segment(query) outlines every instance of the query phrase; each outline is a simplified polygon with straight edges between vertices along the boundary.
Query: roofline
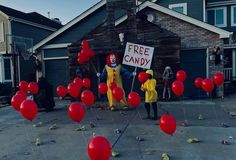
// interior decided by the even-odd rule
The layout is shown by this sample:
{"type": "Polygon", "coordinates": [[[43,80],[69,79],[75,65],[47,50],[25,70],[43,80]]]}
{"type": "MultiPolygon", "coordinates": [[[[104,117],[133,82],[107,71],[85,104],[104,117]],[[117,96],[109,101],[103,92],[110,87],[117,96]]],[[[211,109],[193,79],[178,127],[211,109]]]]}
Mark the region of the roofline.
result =
{"type": "Polygon", "coordinates": [[[57,30],[56,28],[49,27],[47,26],[36,23],[35,23],[21,19],[13,17],[9,17],[11,20],[25,24],[40,28],[48,30],[53,31],[53,32],[57,30]]]}
{"type": "Polygon", "coordinates": [[[139,11],[145,9],[143,8],[149,7],[155,10],[157,10],[163,13],[167,14],[171,16],[187,22],[194,25],[205,29],[218,34],[220,35],[220,38],[229,38],[232,33],[214,26],[201,21],[185,15],[174,11],[169,9],[156,4],[149,1],[147,1],[143,3],[139,6],[139,11]]]}
{"type": "MultiPolygon", "coordinates": [[[[138,9],[137,7],[137,12],[142,10],[147,7],[149,7],[156,10],[174,17],[187,22],[191,24],[195,25],[220,35],[220,38],[229,38],[232,33],[206,23],[190,17],[179,13],[169,9],[161,6],[149,1],[147,1],[145,2],[140,4],[139,7],[138,9]]],[[[69,22],[61,28],[46,38],[41,41],[33,47],[33,51],[37,50],[39,48],[49,41],[51,40],[69,28],[85,18],[86,17],[92,13],[106,4],[106,0],[101,0],[101,1],[94,5],[84,12],[69,22]]],[[[118,25],[127,19],[127,15],[125,15],[117,20],[115,24],[118,25]]]]}
{"type": "Polygon", "coordinates": [[[9,19],[9,16],[0,10],[0,15],[2,15],[6,18],[9,19]]]}
{"type": "Polygon", "coordinates": [[[33,48],[34,52],[36,50],[43,45],[57,36],[69,28],[85,18],[86,17],[92,13],[106,4],[106,0],[101,0],[101,1],[97,3],[81,14],[69,22],[61,28],[55,32],[35,45],[33,48]]]}

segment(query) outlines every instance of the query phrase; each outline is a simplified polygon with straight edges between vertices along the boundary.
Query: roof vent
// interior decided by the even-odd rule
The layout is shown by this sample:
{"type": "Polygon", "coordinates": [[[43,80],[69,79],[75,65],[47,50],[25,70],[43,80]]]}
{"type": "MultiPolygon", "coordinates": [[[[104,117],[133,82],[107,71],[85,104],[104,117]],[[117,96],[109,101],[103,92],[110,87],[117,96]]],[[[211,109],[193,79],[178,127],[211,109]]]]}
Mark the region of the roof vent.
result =
{"type": "Polygon", "coordinates": [[[51,20],[59,24],[63,24],[62,23],[59,18],[52,18],[51,20]]]}

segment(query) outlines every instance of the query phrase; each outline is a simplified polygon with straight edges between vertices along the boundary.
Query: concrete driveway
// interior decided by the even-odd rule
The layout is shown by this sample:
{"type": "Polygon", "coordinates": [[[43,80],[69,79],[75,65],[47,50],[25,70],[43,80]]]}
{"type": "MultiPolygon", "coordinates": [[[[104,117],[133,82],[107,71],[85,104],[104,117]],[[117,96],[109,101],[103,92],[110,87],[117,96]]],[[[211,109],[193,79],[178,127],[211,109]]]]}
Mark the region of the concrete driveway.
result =
{"type": "Polygon", "coordinates": [[[44,112],[39,112],[36,119],[32,122],[27,121],[22,118],[20,114],[10,107],[0,108],[0,159],[5,160],[89,160],[87,153],[87,145],[93,134],[102,135],[108,138],[112,145],[120,135],[113,132],[117,128],[122,131],[129,122],[128,127],[113,149],[120,153],[120,156],[115,158],[111,157],[111,160],[115,159],[128,160],[150,160],[161,159],[162,153],[168,153],[173,160],[203,160],[207,159],[212,160],[230,160],[234,159],[236,152],[236,140],[231,138],[236,137],[236,120],[231,118],[222,108],[213,101],[191,101],[171,102],[161,103],[161,106],[164,110],[159,111],[159,115],[165,114],[165,109],[177,119],[177,129],[173,137],[163,133],[153,120],[142,120],[146,115],[144,107],[140,106],[138,110],[120,111],[113,112],[97,108],[94,110],[87,109],[85,118],[79,125],[70,120],[67,114],[67,102],[57,102],[56,110],[48,113],[44,112]],[[188,138],[197,137],[201,142],[195,143],[190,144],[186,142],[188,138]],[[40,138],[42,144],[37,147],[34,143],[36,138],[40,138]],[[187,127],[180,126],[184,120],[188,120],[189,126],[187,127]],[[86,131],[76,131],[77,128],[86,125],[86,131]],[[55,124],[59,127],[54,130],[49,130],[49,126],[55,124]],[[225,145],[221,144],[221,140],[227,140],[231,145],[225,145]],[[42,122],[42,127],[33,127],[37,122],[42,122]],[[205,120],[198,120],[198,114],[202,114],[205,120]],[[145,140],[140,142],[136,140],[137,135],[145,140]],[[226,128],[222,127],[222,122],[230,127],[226,128]],[[90,121],[94,124],[95,128],[90,127],[90,121]]]}

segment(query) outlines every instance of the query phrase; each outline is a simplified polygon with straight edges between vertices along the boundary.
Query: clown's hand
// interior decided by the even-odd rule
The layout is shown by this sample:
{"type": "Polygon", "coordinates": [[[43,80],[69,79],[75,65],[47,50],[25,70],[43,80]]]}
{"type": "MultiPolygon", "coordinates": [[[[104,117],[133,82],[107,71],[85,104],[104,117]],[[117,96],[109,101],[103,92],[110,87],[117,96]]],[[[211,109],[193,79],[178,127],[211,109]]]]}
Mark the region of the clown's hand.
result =
{"type": "Polygon", "coordinates": [[[96,76],[99,77],[100,77],[101,74],[100,73],[96,73],[96,76]]]}
{"type": "Polygon", "coordinates": [[[136,72],[132,72],[132,75],[135,76],[138,74],[136,72]]]}

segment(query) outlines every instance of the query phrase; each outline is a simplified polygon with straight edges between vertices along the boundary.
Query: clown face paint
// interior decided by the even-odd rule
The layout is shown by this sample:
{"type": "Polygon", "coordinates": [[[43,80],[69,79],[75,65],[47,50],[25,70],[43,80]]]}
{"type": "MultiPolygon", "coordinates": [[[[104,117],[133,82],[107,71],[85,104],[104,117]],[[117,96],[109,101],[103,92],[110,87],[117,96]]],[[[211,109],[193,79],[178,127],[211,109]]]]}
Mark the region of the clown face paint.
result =
{"type": "Polygon", "coordinates": [[[115,55],[111,55],[110,58],[110,60],[111,64],[115,64],[116,63],[116,59],[115,55]]]}

